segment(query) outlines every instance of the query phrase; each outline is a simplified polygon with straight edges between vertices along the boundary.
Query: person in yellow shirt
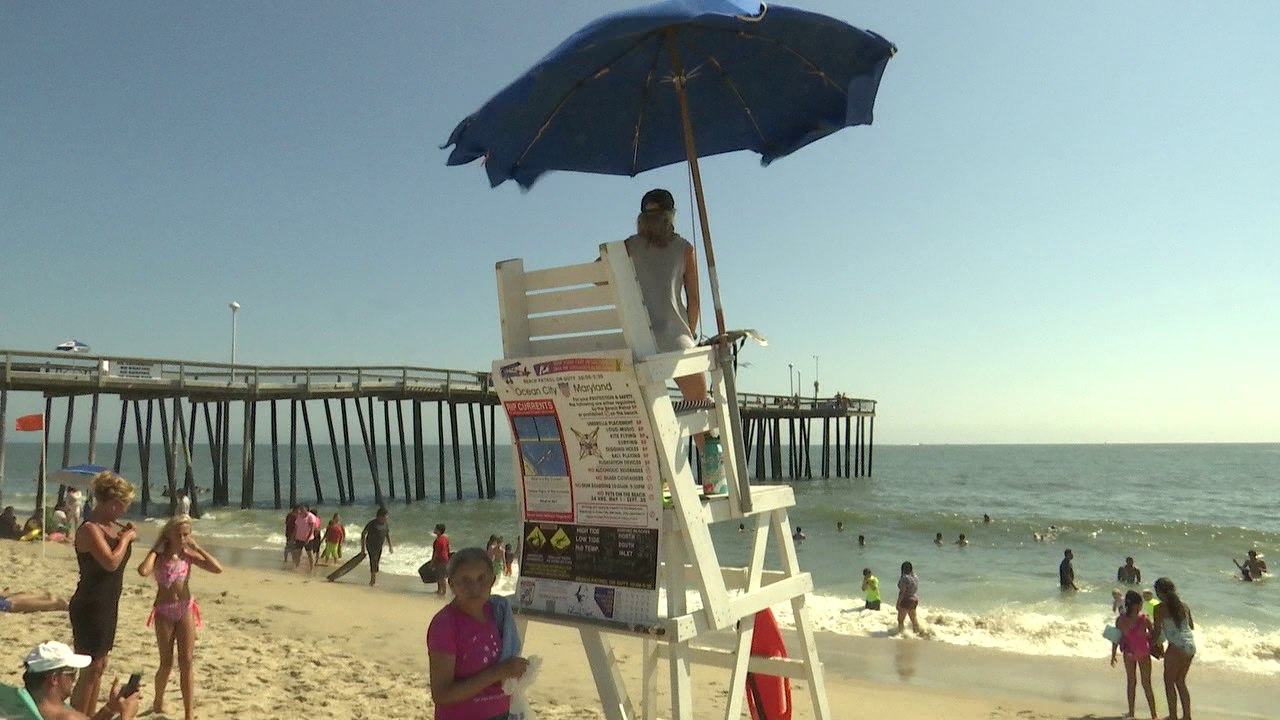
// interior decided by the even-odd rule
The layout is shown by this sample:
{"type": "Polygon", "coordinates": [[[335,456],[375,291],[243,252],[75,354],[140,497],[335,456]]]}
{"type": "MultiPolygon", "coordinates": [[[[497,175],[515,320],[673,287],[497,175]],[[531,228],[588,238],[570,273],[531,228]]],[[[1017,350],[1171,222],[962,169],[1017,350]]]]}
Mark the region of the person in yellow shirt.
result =
{"type": "Polygon", "coordinates": [[[865,595],[866,602],[865,607],[866,610],[879,610],[881,603],[880,586],[878,578],[874,576],[869,568],[865,568],[862,572],[863,578],[861,588],[865,595]]]}
{"type": "Polygon", "coordinates": [[[1161,604],[1161,601],[1155,598],[1153,591],[1150,589],[1144,589],[1141,593],[1144,602],[1143,613],[1149,618],[1154,618],[1155,607],[1161,604]]]}

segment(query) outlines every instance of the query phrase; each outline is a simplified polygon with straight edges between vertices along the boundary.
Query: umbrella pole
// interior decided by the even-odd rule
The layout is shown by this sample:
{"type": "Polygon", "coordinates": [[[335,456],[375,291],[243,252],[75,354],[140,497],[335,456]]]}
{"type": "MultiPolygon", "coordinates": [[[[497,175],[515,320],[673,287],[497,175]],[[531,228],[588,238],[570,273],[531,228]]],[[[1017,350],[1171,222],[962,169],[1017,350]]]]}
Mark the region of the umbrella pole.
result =
{"type": "Polygon", "coordinates": [[[718,277],[706,208],[691,119],[688,106],[683,69],[675,42],[675,34],[673,30],[666,30],[666,42],[670,53],[674,75],[674,83],[679,107],[687,160],[690,167],[703,240],[718,335],[723,339],[726,328],[719,290],[718,277]]]}
{"type": "Polygon", "coordinates": [[[741,418],[736,389],[735,367],[731,346],[727,336],[713,249],[686,91],[684,74],[675,41],[675,30],[666,30],[666,42],[671,56],[675,87],[680,113],[687,159],[691,173],[702,233],[717,328],[717,357],[724,381],[728,416],[739,491],[739,506],[743,514],[751,514],[753,507],[745,451],[742,440],[741,418]]]}

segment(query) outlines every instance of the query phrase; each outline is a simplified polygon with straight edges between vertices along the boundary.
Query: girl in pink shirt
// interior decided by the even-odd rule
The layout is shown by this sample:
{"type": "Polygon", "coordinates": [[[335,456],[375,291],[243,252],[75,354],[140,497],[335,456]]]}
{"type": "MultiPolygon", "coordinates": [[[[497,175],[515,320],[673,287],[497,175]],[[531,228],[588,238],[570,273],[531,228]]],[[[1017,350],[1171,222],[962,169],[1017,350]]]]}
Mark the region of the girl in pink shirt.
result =
{"type": "Polygon", "coordinates": [[[427,632],[431,696],[435,704],[435,720],[506,720],[510,709],[510,697],[502,692],[501,684],[504,679],[522,677],[528,662],[522,656],[500,660],[502,641],[489,601],[491,589],[496,579],[487,553],[483,548],[470,547],[455,552],[449,560],[447,577],[454,599],[433,617],[427,632]]]}

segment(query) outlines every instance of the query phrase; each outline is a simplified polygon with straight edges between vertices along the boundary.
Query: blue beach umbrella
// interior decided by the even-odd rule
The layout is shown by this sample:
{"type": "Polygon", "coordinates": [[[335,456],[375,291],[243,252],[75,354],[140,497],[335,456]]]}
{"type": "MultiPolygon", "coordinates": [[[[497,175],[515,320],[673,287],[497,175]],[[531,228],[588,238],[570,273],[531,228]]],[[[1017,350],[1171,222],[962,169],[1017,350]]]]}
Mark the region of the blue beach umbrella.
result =
{"type": "Polygon", "coordinates": [[[64,468],[47,474],[46,479],[46,484],[59,484],[87,491],[93,478],[99,473],[112,470],[111,468],[94,465],[84,464],[64,468]]]}
{"type": "Polygon", "coordinates": [[[460,165],[482,158],[492,187],[511,179],[527,190],[545,171],[562,170],[633,176],[643,171],[683,161],[690,162],[719,334],[726,332],[697,158],[744,149],[758,153],[765,165],[845,127],[869,124],[882,73],[896,47],[883,37],[821,14],[748,0],[671,0],[603,17],[578,31],[457,126],[444,147],[453,146],[447,164],[460,165]]]}

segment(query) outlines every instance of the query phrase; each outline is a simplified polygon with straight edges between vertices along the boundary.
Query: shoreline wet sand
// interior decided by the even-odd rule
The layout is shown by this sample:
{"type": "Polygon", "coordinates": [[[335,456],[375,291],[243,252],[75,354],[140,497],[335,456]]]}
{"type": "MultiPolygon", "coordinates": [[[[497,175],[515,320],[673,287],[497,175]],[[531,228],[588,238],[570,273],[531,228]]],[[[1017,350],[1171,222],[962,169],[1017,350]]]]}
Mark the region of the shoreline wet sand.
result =
{"type": "MultiPolygon", "coordinates": [[[[380,574],[378,588],[367,587],[367,572],[359,568],[339,583],[326,582],[320,568],[315,575],[281,570],[280,555],[268,551],[208,544],[228,568],[221,576],[198,573],[191,582],[205,621],[196,649],[199,717],[277,718],[295,711],[299,702],[341,718],[415,718],[429,716],[424,639],[426,625],[442,601],[416,578],[380,574]]],[[[911,638],[857,638],[819,632],[818,641],[827,676],[828,696],[838,718],[890,713],[905,718],[945,717],[965,719],[1015,718],[1049,720],[1118,718],[1124,713],[1123,670],[1109,668],[1102,652],[1097,660],[1031,656],[911,638]]],[[[541,718],[603,717],[577,633],[566,627],[531,622],[525,651],[555,663],[556,672],[543,671],[530,696],[541,718]]],[[[1272,678],[1196,667],[1191,678],[1197,715],[1242,720],[1269,717],[1272,678]]],[[[143,671],[146,698],[157,663],[153,632],[144,626],[155,588],[131,569],[126,575],[117,642],[108,676],[143,671]]],[[[44,561],[36,544],[0,543],[1,585],[7,592],[45,589],[69,596],[77,579],[71,547],[52,544],[44,561]]],[[[15,658],[0,680],[20,683],[20,654],[43,639],[71,640],[65,614],[5,616],[0,638],[15,658]]],[[[698,719],[722,717],[728,672],[696,665],[693,686],[702,689],[695,714],[698,719]]],[[[621,637],[615,645],[633,695],[640,685],[640,639],[621,637]]],[[[802,683],[794,690],[798,718],[813,718],[802,683]]],[[[175,685],[166,696],[170,711],[181,706],[175,685]]]]}

